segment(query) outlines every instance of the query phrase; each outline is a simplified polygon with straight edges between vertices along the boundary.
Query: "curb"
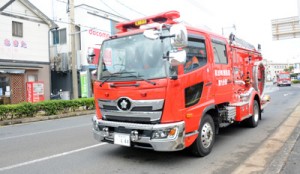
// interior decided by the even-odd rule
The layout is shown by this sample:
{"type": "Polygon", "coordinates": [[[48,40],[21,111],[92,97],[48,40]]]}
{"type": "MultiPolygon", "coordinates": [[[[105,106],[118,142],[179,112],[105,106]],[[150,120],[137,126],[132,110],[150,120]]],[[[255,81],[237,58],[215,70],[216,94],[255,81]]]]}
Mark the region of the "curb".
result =
{"type": "Polygon", "coordinates": [[[82,111],[72,112],[64,114],[55,115],[47,116],[43,116],[29,117],[17,119],[9,120],[0,121],[0,126],[4,126],[18,124],[34,122],[41,121],[57,119],[64,118],[72,117],[77,116],[86,115],[95,114],[96,111],[94,110],[90,110],[86,111],[82,111]]]}
{"type": "Polygon", "coordinates": [[[296,138],[297,140],[298,136],[294,134],[297,133],[297,128],[299,128],[298,124],[300,123],[300,104],[295,109],[280,126],[276,129],[274,133],[269,136],[269,138],[264,141],[261,146],[257,148],[255,152],[249,157],[239,166],[232,173],[236,174],[242,173],[244,174],[251,173],[263,173],[267,172],[274,173],[273,170],[278,174],[284,166],[290,152],[296,141],[293,139],[296,138]],[[275,168],[271,168],[272,165],[280,165],[275,168]],[[279,156],[283,154],[285,156],[279,156]]]}
{"type": "Polygon", "coordinates": [[[292,134],[289,138],[285,143],[281,150],[273,157],[273,159],[270,164],[265,170],[264,173],[267,174],[275,174],[282,172],[283,168],[284,168],[289,156],[295,145],[300,135],[300,126],[298,125],[292,134]]]}

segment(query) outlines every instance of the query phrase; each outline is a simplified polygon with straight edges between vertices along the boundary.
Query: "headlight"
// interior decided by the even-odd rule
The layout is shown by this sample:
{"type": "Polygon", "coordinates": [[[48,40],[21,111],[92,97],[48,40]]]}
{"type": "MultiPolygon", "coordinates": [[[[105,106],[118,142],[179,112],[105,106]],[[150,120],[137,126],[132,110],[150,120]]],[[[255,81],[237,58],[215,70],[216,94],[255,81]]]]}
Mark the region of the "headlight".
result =
{"type": "Polygon", "coordinates": [[[154,131],[152,135],[152,139],[164,139],[169,138],[167,139],[172,139],[176,138],[176,137],[178,133],[178,128],[176,127],[172,128],[171,128],[163,130],[158,130],[154,131]]]}

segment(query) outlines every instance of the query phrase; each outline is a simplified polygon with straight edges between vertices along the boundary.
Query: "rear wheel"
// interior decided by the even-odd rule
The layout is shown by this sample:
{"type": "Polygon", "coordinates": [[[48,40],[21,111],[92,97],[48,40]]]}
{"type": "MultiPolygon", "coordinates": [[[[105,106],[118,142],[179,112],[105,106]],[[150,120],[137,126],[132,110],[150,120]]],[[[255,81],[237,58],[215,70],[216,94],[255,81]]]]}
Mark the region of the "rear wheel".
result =
{"type": "Polygon", "coordinates": [[[248,126],[253,128],[257,126],[259,121],[260,116],[260,112],[259,105],[257,101],[258,100],[254,100],[253,107],[253,115],[249,118],[247,120],[248,126]]]}
{"type": "Polygon", "coordinates": [[[209,114],[207,114],[202,118],[201,123],[199,129],[199,133],[197,138],[191,147],[192,154],[198,157],[203,157],[209,154],[211,151],[214,144],[215,138],[215,127],[214,122],[212,118],[209,114]]]}

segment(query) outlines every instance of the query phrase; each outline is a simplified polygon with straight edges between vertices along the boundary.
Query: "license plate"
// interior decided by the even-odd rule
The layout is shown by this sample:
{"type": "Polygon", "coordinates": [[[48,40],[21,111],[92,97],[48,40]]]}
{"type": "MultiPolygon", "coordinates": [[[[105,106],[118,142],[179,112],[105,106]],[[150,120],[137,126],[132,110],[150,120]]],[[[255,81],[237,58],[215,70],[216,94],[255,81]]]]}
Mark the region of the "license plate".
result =
{"type": "Polygon", "coordinates": [[[130,144],[130,138],[129,134],[115,133],[114,134],[114,144],[122,145],[124,146],[128,146],[129,148],[130,144]]]}

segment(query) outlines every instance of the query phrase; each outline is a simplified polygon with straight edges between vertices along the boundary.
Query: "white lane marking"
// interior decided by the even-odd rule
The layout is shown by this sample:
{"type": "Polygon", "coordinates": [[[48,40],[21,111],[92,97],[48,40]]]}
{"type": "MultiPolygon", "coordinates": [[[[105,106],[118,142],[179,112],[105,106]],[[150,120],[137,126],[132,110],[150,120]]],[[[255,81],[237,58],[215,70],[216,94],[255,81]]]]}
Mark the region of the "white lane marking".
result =
{"type": "Polygon", "coordinates": [[[54,129],[46,131],[37,132],[31,133],[20,135],[13,136],[9,137],[0,138],[0,141],[5,140],[17,138],[28,136],[36,135],[45,133],[49,133],[63,130],[69,129],[82,127],[90,125],[91,126],[93,125],[91,124],[83,124],[75,126],[61,128],[59,129],[54,129]]]}
{"type": "Polygon", "coordinates": [[[109,143],[101,143],[94,145],[78,149],[66,152],[65,152],[58,154],[53,155],[38,159],[37,159],[30,161],[25,162],[13,165],[1,168],[0,167],[0,172],[24,166],[40,162],[63,156],[69,155],[74,153],[86,150],[97,147],[108,144],[109,143]]]}
{"type": "Polygon", "coordinates": [[[288,94],[283,94],[284,97],[285,95],[285,97],[289,95],[293,95],[293,93],[286,93],[288,94]]]}

